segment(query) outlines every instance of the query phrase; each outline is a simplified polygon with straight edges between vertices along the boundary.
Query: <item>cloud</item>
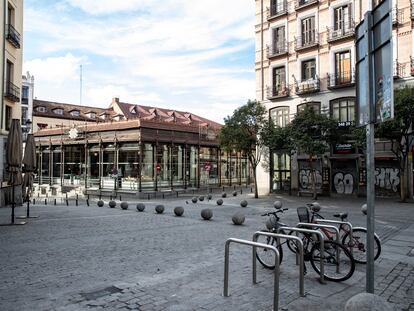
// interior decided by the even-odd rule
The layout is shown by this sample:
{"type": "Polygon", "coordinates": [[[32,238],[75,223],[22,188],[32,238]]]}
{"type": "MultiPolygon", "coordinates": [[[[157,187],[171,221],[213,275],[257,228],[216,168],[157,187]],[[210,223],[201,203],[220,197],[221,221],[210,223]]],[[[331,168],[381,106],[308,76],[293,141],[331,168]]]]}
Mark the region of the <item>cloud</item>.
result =
{"type": "MultiPolygon", "coordinates": [[[[50,54],[68,64],[68,54],[78,60],[73,66],[78,67],[80,61],[87,59],[89,63],[87,70],[89,77],[85,78],[85,96],[92,105],[100,106],[105,98],[104,105],[117,95],[123,100],[149,104],[163,104],[175,109],[188,110],[201,114],[212,114],[210,106],[218,103],[224,111],[230,111],[255,96],[254,67],[254,2],[250,0],[191,0],[167,0],[162,3],[154,0],[127,0],[121,1],[101,0],[98,5],[96,0],[65,0],[52,7],[29,6],[25,12],[27,36],[38,38],[36,42],[37,51],[35,60],[30,60],[30,54],[25,46],[25,57],[29,59],[25,65],[33,74],[42,69],[40,65],[32,66],[43,61],[50,62],[50,54]],[[241,54],[244,61],[240,62],[236,61],[241,54]],[[45,55],[40,60],[38,55],[45,55]]],[[[79,97],[78,86],[74,85],[76,90],[62,90],[61,96],[75,99],[79,97]]],[[[45,73],[39,83],[45,83],[56,74],[54,68],[47,78],[45,73]]],[[[223,116],[221,110],[214,110],[214,120],[221,120],[223,116]]],[[[73,79],[74,71],[67,69],[68,80],[73,79]]]]}

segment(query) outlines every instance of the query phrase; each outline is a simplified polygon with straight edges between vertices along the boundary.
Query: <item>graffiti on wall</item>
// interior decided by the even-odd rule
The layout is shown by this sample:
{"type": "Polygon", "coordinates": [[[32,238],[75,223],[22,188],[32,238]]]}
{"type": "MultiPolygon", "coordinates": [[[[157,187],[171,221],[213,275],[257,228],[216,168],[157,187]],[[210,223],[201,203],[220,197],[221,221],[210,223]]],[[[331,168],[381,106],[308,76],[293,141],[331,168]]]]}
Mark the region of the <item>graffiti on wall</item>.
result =
{"type": "Polygon", "coordinates": [[[398,168],[392,167],[377,167],[375,170],[375,185],[380,188],[383,189],[391,191],[395,193],[399,191],[400,179],[399,174],[400,176],[400,171],[398,168]]]}
{"type": "Polygon", "coordinates": [[[354,190],[354,186],[355,182],[354,176],[350,173],[338,172],[334,175],[333,180],[333,184],[335,189],[338,194],[352,194],[354,190]]]}
{"type": "MultiPolygon", "coordinates": [[[[313,177],[311,169],[301,169],[299,172],[299,178],[300,188],[304,190],[312,190],[312,179],[313,177]]],[[[316,189],[319,190],[322,188],[322,176],[320,171],[315,169],[316,189]]]]}

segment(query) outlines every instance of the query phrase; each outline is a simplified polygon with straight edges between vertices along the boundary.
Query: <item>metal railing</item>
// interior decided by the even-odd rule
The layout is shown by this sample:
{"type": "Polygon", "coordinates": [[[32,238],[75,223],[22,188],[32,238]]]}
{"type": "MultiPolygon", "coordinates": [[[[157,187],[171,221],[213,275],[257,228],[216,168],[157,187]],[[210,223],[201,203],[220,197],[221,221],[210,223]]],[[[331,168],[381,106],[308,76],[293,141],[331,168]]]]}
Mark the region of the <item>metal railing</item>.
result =
{"type": "Polygon", "coordinates": [[[403,10],[397,8],[397,6],[396,6],[392,8],[392,24],[394,25],[398,25],[403,19],[403,10]]]}
{"type": "Polygon", "coordinates": [[[411,76],[414,76],[414,59],[411,55],[410,57],[410,72],[411,76]]]}
{"type": "Polygon", "coordinates": [[[355,24],[353,20],[349,22],[340,24],[340,27],[337,26],[329,27],[327,29],[328,36],[327,39],[328,42],[332,42],[346,38],[350,38],[354,36],[355,34],[355,24]]]}
{"type": "MultiPolygon", "coordinates": [[[[348,227],[349,231],[349,237],[352,244],[353,238],[353,227],[351,223],[337,220],[320,219],[316,219],[315,217],[315,221],[318,223],[336,224],[340,225],[344,225],[348,227]]],[[[350,249],[350,253],[353,254],[352,247],[350,249]]]]}
{"type": "MultiPolygon", "coordinates": [[[[318,236],[319,241],[321,245],[321,250],[325,250],[324,241],[324,236],[320,231],[316,230],[306,229],[294,227],[279,227],[277,231],[279,232],[283,230],[295,232],[297,236],[299,232],[300,233],[303,233],[314,234],[318,236]]],[[[324,264],[323,260],[320,260],[320,281],[322,284],[326,284],[324,277],[324,264]]]]}
{"type": "Polygon", "coordinates": [[[267,99],[273,99],[277,98],[286,97],[290,95],[290,86],[285,84],[280,84],[282,85],[273,86],[269,87],[268,85],[266,89],[267,93],[267,99]]]}
{"type": "Polygon", "coordinates": [[[6,86],[4,96],[14,102],[19,102],[20,100],[20,88],[12,83],[11,81],[7,81],[6,84],[6,86]]]}
{"type": "Polygon", "coordinates": [[[256,270],[257,260],[255,255],[255,251],[257,247],[267,249],[274,252],[275,256],[274,282],[274,287],[273,310],[278,310],[279,300],[279,277],[280,271],[279,262],[279,253],[277,249],[273,246],[261,243],[254,242],[240,239],[231,238],[226,241],[225,246],[225,257],[224,276],[224,280],[223,297],[230,297],[228,286],[229,282],[229,255],[230,243],[234,243],[239,244],[251,246],[253,247],[253,254],[252,258],[253,266],[253,284],[257,284],[256,274],[256,270]]]}
{"type": "Polygon", "coordinates": [[[278,56],[284,55],[288,53],[288,44],[287,40],[282,41],[284,42],[274,42],[271,46],[267,46],[266,50],[267,58],[277,57],[278,56]]]}
{"type": "MultiPolygon", "coordinates": [[[[297,227],[306,227],[323,229],[323,228],[327,229],[332,230],[335,232],[336,238],[336,242],[341,245],[340,240],[339,229],[336,227],[331,225],[327,225],[311,223],[299,223],[298,222],[297,227]]],[[[339,265],[340,261],[340,252],[339,248],[336,248],[336,259],[337,261],[336,270],[338,274],[340,269],[339,265]]]]}
{"type": "Polygon", "coordinates": [[[302,36],[298,37],[295,37],[295,51],[297,51],[309,48],[315,47],[319,45],[319,33],[317,30],[313,30],[310,32],[306,33],[302,33],[302,36]]]}
{"type": "Polygon", "coordinates": [[[319,2],[319,0],[296,0],[295,4],[295,8],[296,10],[301,9],[307,6],[309,6],[311,5],[319,2]]]}
{"type": "MultiPolygon", "coordinates": [[[[303,242],[299,237],[276,233],[278,234],[268,232],[258,231],[254,233],[253,238],[253,242],[257,243],[257,241],[259,236],[266,236],[271,237],[276,239],[277,243],[276,245],[281,245],[280,243],[280,239],[292,240],[296,242],[298,247],[299,253],[297,253],[297,260],[299,256],[299,293],[301,297],[305,297],[304,284],[304,249],[303,242]]],[[[257,257],[256,256],[256,247],[253,247],[253,256],[257,257]]]]}
{"type": "Polygon", "coordinates": [[[397,61],[394,61],[393,64],[393,77],[396,79],[400,78],[405,76],[405,64],[403,64],[397,61]]]}
{"type": "Polygon", "coordinates": [[[6,38],[14,47],[19,48],[20,48],[20,44],[21,40],[20,35],[14,27],[13,25],[9,24],[7,24],[6,27],[6,38]]]}
{"type": "Polygon", "coordinates": [[[411,19],[414,19],[414,1],[412,0],[411,1],[411,5],[410,6],[411,10],[410,14],[411,12],[410,16],[411,14],[411,19]]]}
{"type": "Polygon", "coordinates": [[[298,81],[296,84],[295,90],[296,94],[300,95],[305,94],[313,93],[321,91],[320,90],[320,79],[318,78],[313,78],[315,79],[310,79],[303,81],[298,81]]]}
{"type": "Polygon", "coordinates": [[[288,13],[288,5],[287,0],[283,0],[281,1],[277,1],[277,3],[276,4],[272,4],[271,6],[267,8],[267,18],[268,20],[274,18],[288,13]]]}
{"type": "Polygon", "coordinates": [[[331,74],[327,74],[327,87],[332,89],[337,88],[352,86],[355,84],[355,74],[354,70],[352,70],[348,72],[343,72],[339,74],[337,73],[331,74]]]}

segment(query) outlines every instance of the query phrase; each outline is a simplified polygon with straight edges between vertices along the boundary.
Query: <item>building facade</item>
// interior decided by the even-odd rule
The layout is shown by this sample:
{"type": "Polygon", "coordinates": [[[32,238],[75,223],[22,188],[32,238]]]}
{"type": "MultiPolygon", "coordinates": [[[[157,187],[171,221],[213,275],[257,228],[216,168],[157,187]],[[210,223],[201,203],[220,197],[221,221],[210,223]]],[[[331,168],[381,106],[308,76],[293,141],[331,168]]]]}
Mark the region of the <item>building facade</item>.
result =
{"type": "MultiPolygon", "coordinates": [[[[35,133],[35,138],[38,155],[38,173],[36,184],[46,191],[59,191],[64,187],[80,188],[92,191],[102,190],[134,192],[194,188],[227,185],[250,185],[251,170],[246,156],[239,152],[224,152],[219,149],[218,136],[221,125],[191,113],[124,103],[115,98],[107,109],[94,110],[93,118],[91,118],[91,108],[80,109],[79,117],[88,118],[82,122],[72,123],[68,126],[61,126],[61,119],[56,120],[56,125],[41,129],[35,133]]],[[[73,105],[60,104],[58,108],[52,103],[41,101],[46,113],[57,109],[63,109],[63,116],[69,109],[73,109],[73,105]]]]}
{"type": "MultiPolygon", "coordinates": [[[[370,1],[356,0],[256,0],[256,59],[255,63],[256,77],[256,99],[265,105],[276,124],[283,127],[293,119],[296,113],[305,107],[309,107],[320,113],[329,114],[338,120],[338,127],[347,127],[355,122],[356,91],[355,86],[355,27],[363,18],[370,5],[370,1]]],[[[317,169],[317,182],[318,192],[363,195],[365,187],[365,163],[363,154],[349,143],[333,146],[329,154],[315,160],[317,169]]],[[[270,169],[264,169],[259,166],[259,192],[263,194],[273,191],[294,190],[300,193],[309,191],[311,186],[310,165],[306,155],[293,155],[270,152],[270,169]]],[[[412,56],[414,52],[413,27],[414,14],[412,0],[395,0],[393,4],[393,50],[394,82],[395,86],[413,83],[414,67],[412,56]]],[[[399,168],[388,142],[376,141],[376,192],[386,195],[399,195],[399,168]]],[[[411,195],[413,190],[412,162],[409,169],[411,195]]]]}
{"type": "Polygon", "coordinates": [[[22,73],[23,21],[23,0],[8,0],[6,1],[0,1],[1,15],[1,24],[0,22],[2,52],[0,54],[1,61],[3,65],[1,74],[2,78],[2,82],[0,88],[2,92],[0,103],[0,187],[0,207],[7,203],[9,188],[5,181],[7,172],[5,165],[5,148],[7,141],[8,132],[12,118],[21,119],[21,108],[20,104],[21,98],[22,73]]]}
{"type": "Polygon", "coordinates": [[[28,72],[22,76],[22,84],[21,107],[21,120],[23,136],[23,141],[26,141],[27,135],[32,129],[33,109],[34,87],[34,77],[28,72]]]}

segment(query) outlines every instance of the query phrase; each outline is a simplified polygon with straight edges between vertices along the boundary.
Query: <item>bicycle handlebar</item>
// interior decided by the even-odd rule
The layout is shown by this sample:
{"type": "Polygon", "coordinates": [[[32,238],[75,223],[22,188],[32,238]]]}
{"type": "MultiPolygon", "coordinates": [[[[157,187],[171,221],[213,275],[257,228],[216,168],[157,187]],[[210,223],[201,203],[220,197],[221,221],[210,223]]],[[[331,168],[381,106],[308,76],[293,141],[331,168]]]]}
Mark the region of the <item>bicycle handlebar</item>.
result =
{"type": "Polygon", "coordinates": [[[283,213],[283,211],[287,211],[289,209],[287,208],[283,208],[285,209],[280,209],[274,212],[269,212],[261,215],[261,216],[265,216],[276,215],[278,213],[283,213]]]}

